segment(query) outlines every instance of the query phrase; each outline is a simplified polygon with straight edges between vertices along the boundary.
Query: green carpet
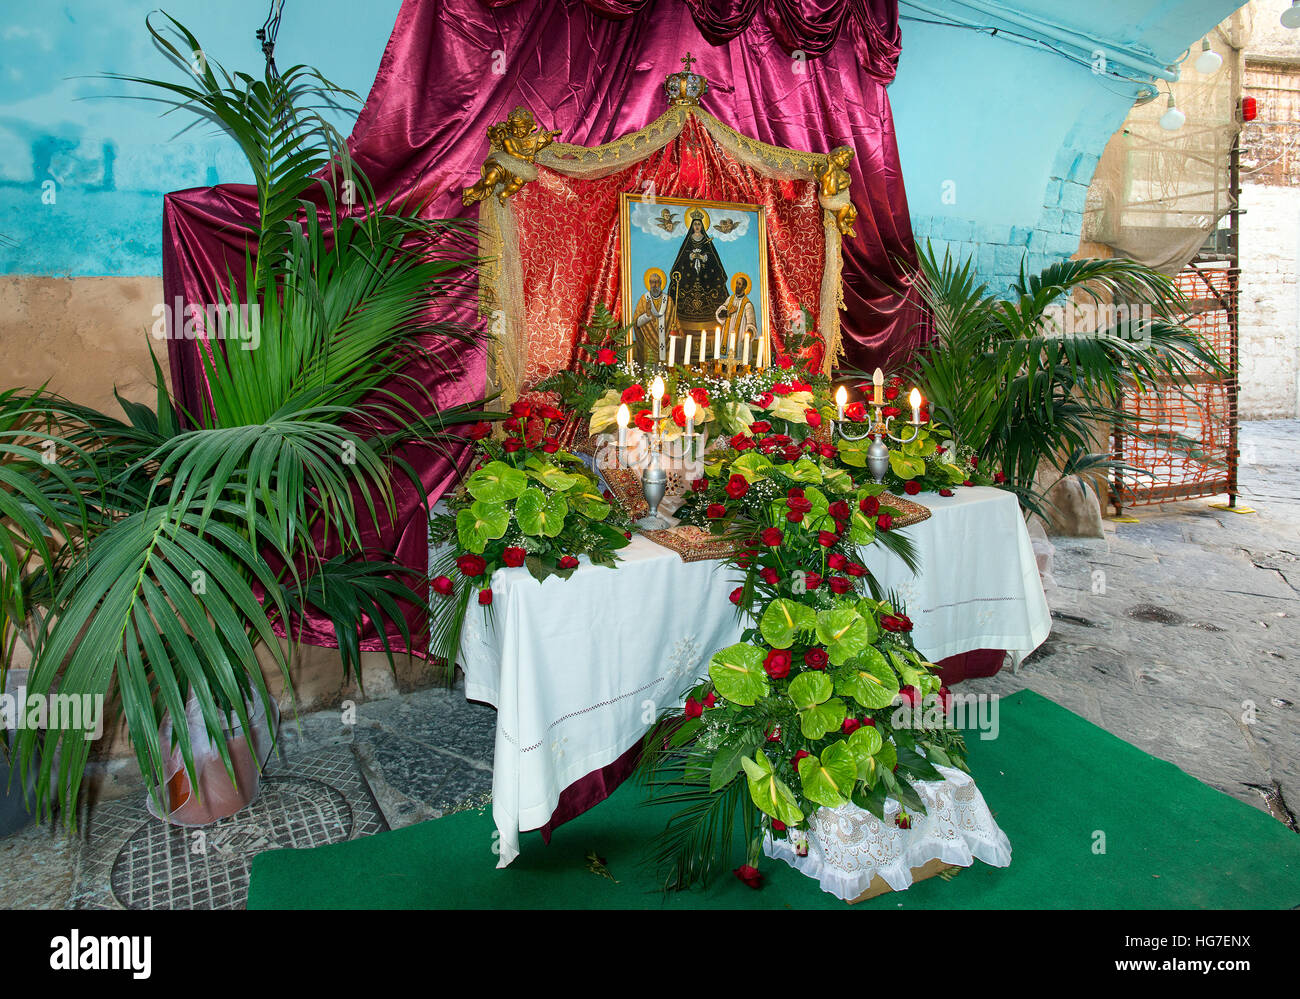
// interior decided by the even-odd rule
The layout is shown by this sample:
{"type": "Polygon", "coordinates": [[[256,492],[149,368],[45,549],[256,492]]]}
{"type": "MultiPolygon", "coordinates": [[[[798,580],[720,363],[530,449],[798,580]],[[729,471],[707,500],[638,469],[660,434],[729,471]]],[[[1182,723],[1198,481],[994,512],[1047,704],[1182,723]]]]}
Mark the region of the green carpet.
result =
{"type": "MultiPolygon", "coordinates": [[[[1002,870],[977,863],[951,880],[933,878],[901,893],[888,893],[852,909],[1165,908],[1288,908],[1300,905],[1300,837],[1265,813],[1208,787],[1172,765],[1146,754],[1039,695],[1026,691],[1002,699],[999,738],[985,741],[970,737],[970,765],[978,785],[1013,846],[1012,865],[1002,870]],[[1105,853],[1093,852],[1097,832],[1105,833],[1105,853]]],[[[663,826],[657,808],[644,807],[640,786],[630,782],[604,803],[556,831],[548,847],[536,832],[524,835],[522,854],[507,870],[496,870],[490,810],[464,812],[389,833],[314,849],[270,851],[254,858],[248,908],[848,908],[781,861],[763,860],[764,887],[756,892],[729,875],[709,890],[663,895],[641,862],[647,844],[663,826]],[[591,849],[604,858],[616,882],[588,871],[585,856],[591,849]]]]}

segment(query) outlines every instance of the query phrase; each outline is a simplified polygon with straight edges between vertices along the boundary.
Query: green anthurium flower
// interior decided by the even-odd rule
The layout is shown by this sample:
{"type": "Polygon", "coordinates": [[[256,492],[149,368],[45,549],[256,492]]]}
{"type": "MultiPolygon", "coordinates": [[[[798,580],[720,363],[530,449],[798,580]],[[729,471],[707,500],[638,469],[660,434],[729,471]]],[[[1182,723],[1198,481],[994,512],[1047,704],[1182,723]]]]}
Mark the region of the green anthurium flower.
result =
{"type": "Polygon", "coordinates": [[[556,493],[548,495],[536,487],[528,487],[519,497],[516,504],[516,517],[521,530],[528,536],[556,537],[561,533],[568,510],[568,506],[562,494],[556,493]]]}
{"type": "Polygon", "coordinates": [[[466,482],[466,489],[475,499],[490,503],[500,504],[518,498],[527,486],[528,478],[523,472],[500,461],[492,461],[472,474],[466,482]]]}
{"type": "Polygon", "coordinates": [[[710,659],[709,676],[719,694],[730,702],[749,707],[769,692],[769,680],[763,668],[764,652],[759,647],[740,642],[718,651],[710,659]]]}
{"type": "Polygon", "coordinates": [[[845,804],[849,801],[858,771],[857,756],[845,740],[828,745],[819,756],[808,756],[799,761],[799,772],[803,793],[810,800],[826,807],[835,808],[845,804]]]}
{"type": "Polygon", "coordinates": [[[486,547],[488,541],[503,537],[510,523],[510,512],[506,506],[477,501],[467,508],[460,510],[456,517],[456,523],[458,538],[462,547],[471,552],[482,554],[486,547]]]}
{"type": "Polygon", "coordinates": [[[767,644],[778,649],[788,649],[793,645],[796,635],[802,631],[810,631],[816,627],[817,614],[812,608],[787,598],[778,598],[771,601],[767,606],[760,621],[760,633],[767,644]]]}
{"type": "Polygon", "coordinates": [[[763,751],[758,750],[753,759],[743,758],[742,765],[746,774],[748,787],[753,802],[761,811],[791,827],[798,826],[804,818],[793,793],[786,784],[777,777],[770,762],[763,751]]]}

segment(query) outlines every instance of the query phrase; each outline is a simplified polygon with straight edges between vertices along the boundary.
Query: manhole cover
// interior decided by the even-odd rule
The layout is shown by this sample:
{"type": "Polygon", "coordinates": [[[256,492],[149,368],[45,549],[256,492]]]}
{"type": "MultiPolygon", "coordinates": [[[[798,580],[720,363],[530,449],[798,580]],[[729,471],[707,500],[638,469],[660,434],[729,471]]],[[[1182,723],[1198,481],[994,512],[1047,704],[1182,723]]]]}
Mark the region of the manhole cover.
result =
{"type": "Polygon", "coordinates": [[[1183,616],[1166,608],[1150,604],[1138,604],[1128,610],[1128,616],[1135,620],[1148,623],[1158,623],[1168,625],[1180,624],[1186,620],[1183,616]]]}
{"type": "Polygon", "coordinates": [[[132,909],[214,909],[242,907],[246,898],[249,873],[254,855],[268,849],[313,847],[348,840],[353,828],[353,811],[342,793],[324,782],[300,777],[265,777],[258,798],[245,810],[210,826],[194,829],[177,827],[152,819],[140,825],[124,844],[112,866],[111,890],[122,906],[132,909]]]}

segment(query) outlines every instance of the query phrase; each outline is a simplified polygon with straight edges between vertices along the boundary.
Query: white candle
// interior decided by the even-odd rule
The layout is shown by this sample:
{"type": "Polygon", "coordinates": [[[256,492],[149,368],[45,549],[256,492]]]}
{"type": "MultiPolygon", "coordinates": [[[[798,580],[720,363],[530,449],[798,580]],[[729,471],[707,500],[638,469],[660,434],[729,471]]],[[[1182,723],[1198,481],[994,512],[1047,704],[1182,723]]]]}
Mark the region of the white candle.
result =
{"type": "Polygon", "coordinates": [[[736,331],[733,329],[729,334],[727,355],[734,361],[735,356],[736,338],[736,331]]]}
{"type": "Polygon", "coordinates": [[[630,413],[627,404],[621,404],[617,412],[619,463],[620,467],[626,466],[626,445],[627,429],[630,418],[630,413]]]}
{"type": "Polygon", "coordinates": [[[847,397],[846,389],[842,384],[837,390],[835,395],[837,407],[837,422],[844,422],[847,397]]]}
{"type": "Polygon", "coordinates": [[[664,386],[663,379],[657,375],[652,384],[651,389],[653,397],[653,408],[652,417],[657,421],[660,417],[660,411],[661,401],[664,391],[664,386]]]}
{"type": "Polygon", "coordinates": [[[689,394],[684,398],[683,407],[686,422],[685,431],[685,441],[686,453],[689,459],[693,445],[692,436],[694,432],[694,418],[696,410],[696,405],[694,400],[689,394]]]}
{"type": "Polygon", "coordinates": [[[878,406],[883,405],[883,371],[878,367],[873,374],[874,393],[873,398],[873,405],[878,406]]]}
{"type": "Polygon", "coordinates": [[[707,336],[702,330],[700,338],[699,361],[700,365],[704,363],[706,359],[707,349],[707,336]]]}
{"type": "Polygon", "coordinates": [[[684,357],[686,366],[690,366],[691,362],[692,342],[692,335],[687,335],[685,339],[685,350],[684,357]]]}
{"type": "Polygon", "coordinates": [[[920,416],[921,396],[919,390],[914,387],[911,392],[909,398],[912,409],[912,421],[915,425],[920,423],[920,416]]]}
{"type": "Polygon", "coordinates": [[[743,364],[747,367],[749,364],[749,360],[751,341],[751,339],[747,334],[744,339],[743,356],[743,364]]]}
{"type": "Polygon", "coordinates": [[[715,361],[721,359],[721,332],[720,327],[715,327],[714,352],[715,361]]]}
{"type": "Polygon", "coordinates": [[[675,335],[671,336],[670,335],[668,357],[668,367],[671,368],[675,366],[676,346],[677,337],[675,335]]]}

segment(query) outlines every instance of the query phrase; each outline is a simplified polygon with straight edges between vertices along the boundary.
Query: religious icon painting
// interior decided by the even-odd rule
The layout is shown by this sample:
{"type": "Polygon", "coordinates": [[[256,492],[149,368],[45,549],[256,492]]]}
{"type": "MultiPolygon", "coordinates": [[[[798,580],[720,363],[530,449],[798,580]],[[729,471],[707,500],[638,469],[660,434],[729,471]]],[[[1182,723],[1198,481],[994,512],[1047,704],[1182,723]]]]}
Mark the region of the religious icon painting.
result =
{"type": "Polygon", "coordinates": [[[645,196],[623,192],[620,199],[621,292],[623,321],[630,327],[632,357],[646,366],[690,364],[734,359],[736,363],[762,367],[769,361],[768,330],[767,250],[764,211],[759,205],[645,196]]]}

